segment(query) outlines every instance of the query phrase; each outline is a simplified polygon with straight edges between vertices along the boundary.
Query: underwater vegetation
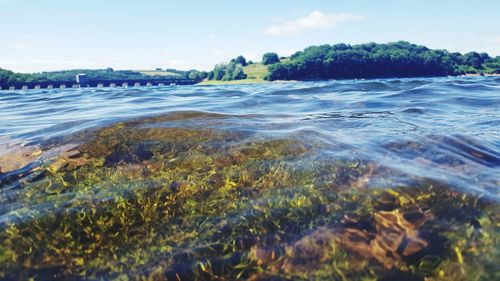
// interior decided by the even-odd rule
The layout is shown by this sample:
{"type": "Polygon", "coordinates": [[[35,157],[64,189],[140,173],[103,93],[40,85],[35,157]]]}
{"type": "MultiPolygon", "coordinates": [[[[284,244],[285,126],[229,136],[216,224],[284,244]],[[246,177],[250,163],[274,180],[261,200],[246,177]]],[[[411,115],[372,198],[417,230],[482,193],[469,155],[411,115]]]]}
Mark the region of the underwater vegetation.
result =
{"type": "Polygon", "coordinates": [[[182,113],[118,123],[108,127],[57,138],[9,152],[18,159],[0,173],[0,280],[11,280],[269,280],[500,280],[500,203],[479,193],[461,191],[448,184],[421,177],[410,177],[402,184],[387,186],[380,179],[403,176],[395,169],[360,158],[334,158],[320,141],[287,137],[260,135],[250,131],[211,128],[206,121],[204,127],[176,127],[177,120],[213,118],[210,114],[182,113]]]}

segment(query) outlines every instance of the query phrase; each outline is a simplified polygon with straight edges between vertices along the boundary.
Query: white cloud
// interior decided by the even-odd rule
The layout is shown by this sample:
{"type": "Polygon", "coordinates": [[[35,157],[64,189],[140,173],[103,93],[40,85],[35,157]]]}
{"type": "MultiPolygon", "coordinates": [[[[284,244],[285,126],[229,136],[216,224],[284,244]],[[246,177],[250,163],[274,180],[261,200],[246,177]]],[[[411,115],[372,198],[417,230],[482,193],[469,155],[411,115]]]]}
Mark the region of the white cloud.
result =
{"type": "Polygon", "coordinates": [[[216,51],[212,51],[211,54],[213,56],[219,57],[223,55],[223,52],[219,50],[214,50],[216,51]]]}
{"type": "Polygon", "coordinates": [[[319,11],[315,11],[304,17],[293,20],[287,21],[269,27],[263,32],[267,35],[274,36],[290,36],[297,35],[304,32],[317,29],[322,29],[331,28],[342,22],[351,21],[362,20],[365,18],[362,16],[346,13],[325,14],[319,11]]]}

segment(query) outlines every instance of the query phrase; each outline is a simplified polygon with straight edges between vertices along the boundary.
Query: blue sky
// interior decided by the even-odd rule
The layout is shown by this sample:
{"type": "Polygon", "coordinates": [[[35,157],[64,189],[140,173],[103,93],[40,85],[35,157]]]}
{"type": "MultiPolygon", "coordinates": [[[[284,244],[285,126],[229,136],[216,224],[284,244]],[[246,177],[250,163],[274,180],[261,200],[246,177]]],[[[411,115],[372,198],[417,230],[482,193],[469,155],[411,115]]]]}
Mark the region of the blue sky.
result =
{"type": "Polygon", "coordinates": [[[384,42],[404,40],[436,48],[464,52],[474,50],[487,52],[491,55],[500,55],[500,0],[313,0],[295,1],[275,0],[229,1],[225,0],[199,1],[117,0],[0,0],[0,67],[21,72],[81,68],[151,69],[156,67],[186,69],[192,68],[209,70],[217,63],[226,61],[241,54],[252,60],[259,60],[264,52],[273,51],[285,56],[313,44],[384,42]]]}

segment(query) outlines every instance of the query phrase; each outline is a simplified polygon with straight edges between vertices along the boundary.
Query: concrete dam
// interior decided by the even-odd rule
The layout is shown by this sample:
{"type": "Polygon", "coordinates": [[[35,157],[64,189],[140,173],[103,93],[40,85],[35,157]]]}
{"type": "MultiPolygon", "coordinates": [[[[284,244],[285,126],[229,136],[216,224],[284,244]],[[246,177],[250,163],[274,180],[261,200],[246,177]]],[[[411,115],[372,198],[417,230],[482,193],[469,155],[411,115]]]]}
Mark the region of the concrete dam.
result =
{"type": "Polygon", "coordinates": [[[98,88],[111,87],[141,87],[164,86],[187,85],[192,85],[198,83],[199,81],[194,79],[178,78],[162,78],[140,79],[113,79],[109,80],[93,79],[89,79],[86,77],[77,75],[76,80],[68,81],[57,81],[35,82],[16,83],[7,85],[0,85],[0,90],[11,90],[46,89],[51,89],[78,88],[93,87],[98,88]]]}

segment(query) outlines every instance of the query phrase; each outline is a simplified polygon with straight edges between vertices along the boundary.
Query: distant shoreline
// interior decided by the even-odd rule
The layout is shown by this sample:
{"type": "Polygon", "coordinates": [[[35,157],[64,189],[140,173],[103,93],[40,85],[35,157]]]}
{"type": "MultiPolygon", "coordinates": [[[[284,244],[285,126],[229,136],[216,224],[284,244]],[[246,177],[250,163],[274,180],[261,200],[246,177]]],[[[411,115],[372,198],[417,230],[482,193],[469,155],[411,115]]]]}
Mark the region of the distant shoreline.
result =
{"type": "Polygon", "coordinates": [[[464,74],[466,75],[448,76],[424,77],[417,76],[413,77],[409,77],[375,78],[369,78],[347,79],[337,79],[321,80],[323,79],[315,80],[279,80],[271,81],[256,79],[251,79],[231,80],[227,81],[209,80],[205,80],[194,85],[198,86],[206,86],[229,85],[244,85],[267,84],[288,83],[303,82],[307,82],[330,81],[355,80],[361,80],[384,79],[406,79],[429,78],[435,78],[458,77],[500,77],[500,74],[486,74],[482,75],[478,74],[464,74]]]}
{"type": "Polygon", "coordinates": [[[482,74],[464,74],[466,75],[462,75],[460,76],[471,77],[482,77],[480,76],[489,77],[500,77],[500,74],[486,74],[480,75],[482,74]]]}
{"type": "Polygon", "coordinates": [[[207,85],[233,85],[252,84],[264,84],[269,83],[269,81],[258,79],[242,79],[240,80],[231,80],[227,81],[215,80],[203,80],[202,82],[195,84],[198,85],[202,85],[200,86],[207,85]]]}
{"type": "Polygon", "coordinates": [[[461,76],[466,77],[488,76],[495,77],[500,76],[500,56],[492,57],[485,53],[470,52],[465,54],[449,52],[445,50],[436,50],[404,41],[383,44],[369,43],[354,45],[342,44],[310,46],[287,57],[279,57],[277,53],[265,53],[260,62],[247,61],[242,55],[232,59],[227,63],[219,63],[210,71],[164,69],[158,68],[154,70],[121,70],[115,71],[111,68],[91,70],[80,69],[27,74],[17,73],[0,68],[0,89],[21,89],[98,87],[185,85],[229,85],[262,84],[272,81],[312,81],[366,79],[396,79],[401,78],[461,76]]]}

